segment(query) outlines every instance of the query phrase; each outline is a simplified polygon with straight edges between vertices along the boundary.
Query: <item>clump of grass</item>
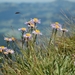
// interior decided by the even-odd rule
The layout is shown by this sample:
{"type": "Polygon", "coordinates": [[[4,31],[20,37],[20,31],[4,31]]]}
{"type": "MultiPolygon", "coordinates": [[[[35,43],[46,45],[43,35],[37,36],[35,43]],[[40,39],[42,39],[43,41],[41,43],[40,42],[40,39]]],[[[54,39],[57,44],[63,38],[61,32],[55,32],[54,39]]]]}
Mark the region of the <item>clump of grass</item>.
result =
{"type": "Polygon", "coordinates": [[[40,23],[40,20],[36,18],[34,18],[24,24],[27,24],[28,26],[28,28],[21,28],[19,29],[21,32],[22,33],[21,40],[19,40],[13,37],[8,37],[3,39],[5,39],[7,43],[7,47],[1,46],[0,47],[0,73],[3,75],[74,75],[75,73],[75,50],[74,52],[75,48],[74,46],[75,42],[75,36],[69,37],[66,36],[66,33],[68,33],[68,30],[63,28],[62,28],[61,24],[58,23],[58,22],[51,24],[52,28],[53,29],[52,34],[49,40],[46,40],[42,38],[39,42],[38,39],[39,41],[39,37],[43,36],[43,34],[39,31],[41,30],[37,29],[37,23],[40,23]],[[61,36],[58,36],[58,32],[61,31],[61,36]],[[40,34],[41,36],[39,36],[40,34]]]}

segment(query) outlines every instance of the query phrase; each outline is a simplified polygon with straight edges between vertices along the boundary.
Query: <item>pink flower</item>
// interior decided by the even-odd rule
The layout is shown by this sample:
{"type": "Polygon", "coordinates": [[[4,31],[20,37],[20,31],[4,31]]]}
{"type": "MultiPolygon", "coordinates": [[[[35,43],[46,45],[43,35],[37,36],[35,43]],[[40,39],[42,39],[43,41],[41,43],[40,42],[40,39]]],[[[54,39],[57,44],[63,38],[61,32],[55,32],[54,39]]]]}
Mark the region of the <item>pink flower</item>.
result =
{"type": "Polygon", "coordinates": [[[31,33],[35,34],[39,35],[37,34],[42,35],[42,33],[38,30],[37,29],[35,30],[31,33]]]}
{"type": "Polygon", "coordinates": [[[8,47],[0,46],[0,52],[2,52],[6,50],[7,48],[8,47]]]}
{"type": "Polygon", "coordinates": [[[68,30],[64,28],[62,28],[60,29],[64,32],[68,32],[68,30]]]}
{"type": "Polygon", "coordinates": [[[4,37],[4,40],[7,41],[12,41],[12,39],[10,38],[4,37]]]}
{"type": "Polygon", "coordinates": [[[34,18],[30,20],[34,23],[41,23],[40,20],[41,19],[34,18]]]}
{"type": "Polygon", "coordinates": [[[31,36],[31,34],[29,33],[27,33],[23,35],[23,37],[28,38],[32,37],[31,36]]]}
{"type": "Polygon", "coordinates": [[[36,26],[34,24],[30,24],[30,25],[27,26],[33,28],[36,26]]]}
{"type": "Polygon", "coordinates": [[[11,54],[15,53],[13,52],[15,51],[11,49],[7,49],[7,52],[11,54]]]}
{"type": "Polygon", "coordinates": [[[27,41],[31,38],[31,34],[29,33],[24,34],[23,36],[25,40],[26,41],[27,41]]]}
{"type": "Polygon", "coordinates": [[[6,54],[10,54],[8,53],[13,54],[14,52],[14,50],[10,49],[7,49],[2,53],[6,54]]]}
{"type": "Polygon", "coordinates": [[[60,26],[62,25],[57,22],[56,22],[52,24],[51,23],[52,28],[59,29],[63,28],[60,26]]]}
{"type": "Polygon", "coordinates": [[[26,28],[20,28],[17,30],[22,31],[26,31],[26,28]]]}
{"type": "Polygon", "coordinates": [[[7,48],[8,47],[0,46],[0,50],[3,49],[1,50],[6,50],[7,48]]]}
{"type": "Polygon", "coordinates": [[[29,25],[33,24],[33,22],[32,21],[28,21],[28,22],[23,23],[29,25]]]}

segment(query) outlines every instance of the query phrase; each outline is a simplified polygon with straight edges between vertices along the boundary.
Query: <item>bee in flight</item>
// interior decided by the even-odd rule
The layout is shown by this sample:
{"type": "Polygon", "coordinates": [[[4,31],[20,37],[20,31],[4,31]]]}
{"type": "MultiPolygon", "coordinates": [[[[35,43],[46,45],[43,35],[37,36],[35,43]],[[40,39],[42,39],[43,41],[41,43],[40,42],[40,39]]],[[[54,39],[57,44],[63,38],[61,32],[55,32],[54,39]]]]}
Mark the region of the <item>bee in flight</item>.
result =
{"type": "Polygon", "coordinates": [[[15,12],[15,14],[20,14],[20,12],[15,12]]]}

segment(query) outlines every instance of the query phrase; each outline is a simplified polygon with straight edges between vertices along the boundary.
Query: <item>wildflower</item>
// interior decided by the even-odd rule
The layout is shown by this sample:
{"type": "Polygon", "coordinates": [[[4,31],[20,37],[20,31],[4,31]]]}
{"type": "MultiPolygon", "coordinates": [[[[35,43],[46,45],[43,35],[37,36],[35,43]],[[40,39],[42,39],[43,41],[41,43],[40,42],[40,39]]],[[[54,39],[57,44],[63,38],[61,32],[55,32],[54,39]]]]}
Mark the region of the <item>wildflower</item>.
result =
{"type": "Polygon", "coordinates": [[[13,40],[10,38],[5,37],[4,40],[8,42],[13,40]]]}
{"type": "Polygon", "coordinates": [[[31,34],[29,33],[27,33],[23,35],[23,37],[28,38],[32,37],[31,36],[31,34]]]}
{"type": "Polygon", "coordinates": [[[33,28],[36,26],[34,24],[30,24],[30,25],[27,26],[33,28]]]}
{"type": "Polygon", "coordinates": [[[5,52],[2,53],[6,55],[9,53],[5,51],[5,52]]]}
{"type": "Polygon", "coordinates": [[[25,24],[29,25],[33,24],[32,21],[27,21],[29,22],[25,22],[25,24]]]}
{"type": "Polygon", "coordinates": [[[13,52],[15,51],[11,49],[7,49],[7,52],[11,54],[15,53],[13,52]]]}
{"type": "Polygon", "coordinates": [[[36,18],[30,20],[35,23],[40,23],[40,20],[36,18]]]}
{"type": "Polygon", "coordinates": [[[27,41],[31,38],[31,34],[29,33],[27,33],[23,35],[25,41],[27,41]]]}
{"type": "Polygon", "coordinates": [[[11,37],[12,41],[15,41],[15,38],[13,37],[11,37]]]}
{"type": "Polygon", "coordinates": [[[36,34],[42,35],[42,33],[38,30],[37,29],[31,33],[36,34]]]}
{"type": "Polygon", "coordinates": [[[64,28],[62,28],[60,29],[64,32],[68,32],[68,30],[64,28]]]}
{"type": "Polygon", "coordinates": [[[2,49],[0,49],[0,54],[2,51],[2,49]]]}
{"type": "Polygon", "coordinates": [[[7,47],[1,46],[0,47],[0,53],[7,49],[7,47]]]}
{"type": "Polygon", "coordinates": [[[59,29],[61,29],[61,24],[60,24],[57,22],[53,23],[55,24],[51,24],[52,28],[59,29]]]}
{"type": "Polygon", "coordinates": [[[7,48],[8,47],[0,46],[0,50],[6,50],[7,48]]]}
{"type": "Polygon", "coordinates": [[[7,54],[13,54],[14,52],[15,51],[11,49],[7,49],[2,53],[7,54]]]}
{"type": "Polygon", "coordinates": [[[22,31],[26,31],[26,28],[20,28],[17,30],[22,31]]]}

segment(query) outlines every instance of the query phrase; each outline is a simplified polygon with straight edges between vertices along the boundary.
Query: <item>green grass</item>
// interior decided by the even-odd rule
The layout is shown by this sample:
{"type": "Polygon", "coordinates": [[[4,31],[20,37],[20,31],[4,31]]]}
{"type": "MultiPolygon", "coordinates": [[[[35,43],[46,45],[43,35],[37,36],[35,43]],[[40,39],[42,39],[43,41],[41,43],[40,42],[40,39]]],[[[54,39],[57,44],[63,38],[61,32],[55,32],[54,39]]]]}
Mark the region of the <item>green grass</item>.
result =
{"type": "MultiPolygon", "coordinates": [[[[75,37],[74,35],[70,37],[66,36],[66,37],[64,36],[60,37],[62,36],[58,36],[58,32],[60,31],[56,32],[57,31],[53,32],[52,33],[52,37],[51,35],[50,39],[46,39],[45,37],[45,39],[40,37],[40,40],[38,36],[37,41],[36,40],[35,36],[37,35],[34,35],[34,38],[31,40],[27,40],[29,41],[25,43],[28,45],[26,45],[22,42],[18,40],[15,40],[14,48],[13,46],[12,49],[13,47],[15,51],[14,54],[10,54],[12,55],[12,58],[9,57],[11,56],[7,56],[8,58],[5,57],[4,54],[0,53],[0,73],[3,75],[74,75],[75,73],[75,63],[74,65],[75,59],[75,37]],[[15,50],[18,49],[19,49],[19,52],[15,50]],[[38,41],[38,45],[36,42],[38,41]],[[35,43],[34,41],[35,39],[35,43]]],[[[10,43],[9,42],[9,47],[10,47],[14,44],[10,43]]],[[[23,38],[22,39],[23,41],[23,38]]]]}

